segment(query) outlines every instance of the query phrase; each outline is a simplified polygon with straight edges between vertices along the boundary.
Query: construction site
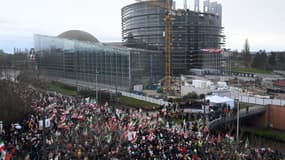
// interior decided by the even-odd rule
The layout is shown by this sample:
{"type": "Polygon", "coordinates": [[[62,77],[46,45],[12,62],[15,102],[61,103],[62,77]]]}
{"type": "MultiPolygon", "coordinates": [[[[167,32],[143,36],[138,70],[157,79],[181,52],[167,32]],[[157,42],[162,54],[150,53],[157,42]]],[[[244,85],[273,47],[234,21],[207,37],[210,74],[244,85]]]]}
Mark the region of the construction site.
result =
{"type": "Polygon", "coordinates": [[[158,50],[165,53],[166,57],[170,52],[170,75],[173,76],[189,73],[189,70],[195,68],[202,68],[213,69],[220,65],[220,57],[223,52],[222,48],[224,44],[224,39],[222,23],[222,6],[216,2],[205,1],[204,3],[203,10],[200,9],[200,0],[195,0],[194,10],[190,10],[187,4],[187,0],[184,1],[184,9],[176,9],[175,1],[159,0],[161,1],[140,1],[122,8],[122,35],[123,45],[132,48],[140,48],[152,50],[158,50]]]}
{"type": "MultiPolygon", "coordinates": [[[[232,52],[225,48],[225,39],[222,21],[222,4],[208,0],[182,0],[183,8],[176,7],[176,0],[133,0],[132,4],[122,4],[117,11],[121,11],[121,42],[102,42],[95,36],[85,31],[73,29],[54,35],[34,34],[34,48],[28,50],[14,49],[14,56],[0,52],[0,118],[0,160],[19,159],[184,159],[285,159],[285,153],[285,116],[285,73],[281,71],[274,71],[273,68],[282,68],[285,57],[273,55],[268,58],[265,51],[249,56],[245,54],[251,54],[246,40],[245,50],[249,51],[240,56],[237,50],[232,52]],[[236,68],[235,66],[245,66],[251,68],[236,68]],[[247,64],[248,56],[253,62],[247,64]],[[266,62],[268,68],[261,66],[266,62]]],[[[116,28],[113,21],[105,17],[106,12],[99,16],[111,22],[111,31],[116,28]]],[[[79,12],[70,9],[79,17],[89,19],[79,12]]],[[[86,9],[91,17],[99,18],[89,13],[90,9],[79,7],[80,1],[75,7],[86,9]]],[[[95,10],[96,2],[85,4],[95,10]]],[[[67,10],[63,10],[72,20],[77,21],[67,10]]],[[[113,8],[108,4],[109,13],[116,15],[113,8]]],[[[64,23],[75,27],[65,18],[64,23]]],[[[106,8],[100,2],[100,6],[105,12],[106,8]]],[[[85,23],[77,22],[84,27],[85,23]]]]}
{"type": "Polygon", "coordinates": [[[81,87],[89,86],[91,89],[108,88],[112,90],[140,91],[148,86],[155,84],[160,84],[163,92],[167,93],[174,89],[171,85],[171,81],[182,74],[190,74],[195,69],[203,72],[203,74],[226,74],[230,72],[228,65],[229,59],[224,48],[225,35],[223,35],[222,18],[222,5],[216,2],[204,1],[201,8],[199,0],[194,0],[194,10],[189,8],[190,1],[184,0],[184,9],[176,9],[176,1],[168,0],[142,1],[137,0],[136,2],[122,8],[122,42],[114,43],[105,43],[101,42],[92,35],[86,32],[73,30],[65,32],[56,37],[52,36],[38,35],[34,36],[36,57],[40,74],[50,79],[60,81],[81,87]]]}

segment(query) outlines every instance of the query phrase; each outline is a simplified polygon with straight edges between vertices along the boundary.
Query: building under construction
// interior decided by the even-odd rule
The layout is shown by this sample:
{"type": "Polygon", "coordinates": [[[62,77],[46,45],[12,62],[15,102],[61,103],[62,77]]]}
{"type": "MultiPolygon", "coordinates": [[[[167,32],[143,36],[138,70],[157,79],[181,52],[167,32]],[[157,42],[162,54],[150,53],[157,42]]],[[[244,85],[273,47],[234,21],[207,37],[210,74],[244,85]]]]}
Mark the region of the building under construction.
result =
{"type": "MultiPolygon", "coordinates": [[[[63,81],[68,84],[87,86],[92,88],[97,87],[125,90],[132,90],[137,86],[145,86],[159,81],[166,75],[165,62],[165,20],[166,9],[151,5],[157,2],[165,3],[165,0],[157,1],[143,1],[126,6],[122,10],[122,34],[123,46],[118,43],[101,43],[92,35],[86,32],[75,30],[68,31],[56,36],[34,35],[36,58],[40,75],[53,79],[63,81]]],[[[173,76],[188,73],[190,69],[197,68],[203,69],[208,68],[217,70],[221,63],[221,48],[224,36],[222,34],[223,29],[221,20],[222,10],[221,5],[215,2],[211,3],[206,0],[202,13],[199,8],[199,0],[196,0],[194,11],[189,10],[187,6],[183,9],[176,10],[174,4],[171,0],[171,6],[173,9],[171,12],[171,61],[171,75],[173,76]]]]}
{"type": "MultiPolygon", "coordinates": [[[[216,2],[211,2],[208,0],[204,1],[203,9],[201,12],[199,4],[200,4],[199,0],[195,0],[194,10],[190,10],[185,0],[184,9],[175,9],[175,2],[171,0],[171,45],[171,75],[178,75],[188,73],[191,68],[216,69],[220,64],[222,50],[220,50],[224,43],[223,29],[222,24],[222,6],[216,2]]],[[[133,48],[139,48],[151,50],[157,50],[163,53],[165,52],[165,14],[167,14],[167,10],[165,8],[156,6],[156,2],[164,2],[167,0],[157,0],[155,1],[141,1],[122,8],[122,39],[125,46],[133,48]]]]}

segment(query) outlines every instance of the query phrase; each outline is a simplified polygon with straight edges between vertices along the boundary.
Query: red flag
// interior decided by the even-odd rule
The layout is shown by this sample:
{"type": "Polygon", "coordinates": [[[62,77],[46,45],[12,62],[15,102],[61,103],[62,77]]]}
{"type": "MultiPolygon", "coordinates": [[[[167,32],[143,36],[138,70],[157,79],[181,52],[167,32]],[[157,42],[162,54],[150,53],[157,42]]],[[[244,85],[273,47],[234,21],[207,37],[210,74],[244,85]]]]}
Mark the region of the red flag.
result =
{"type": "Polygon", "coordinates": [[[66,118],[66,115],[65,114],[61,116],[60,119],[61,122],[64,122],[66,118]]]}
{"type": "Polygon", "coordinates": [[[136,132],[132,132],[132,137],[131,142],[134,143],[136,141],[137,137],[136,136],[136,132]]]}
{"type": "Polygon", "coordinates": [[[139,126],[139,130],[140,129],[144,128],[145,125],[143,121],[139,126]]]}
{"type": "Polygon", "coordinates": [[[125,140],[126,140],[128,134],[128,130],[127,132],[126,130],[122,136],[122,139],[125,140]]]}
{"type": "Polygon", "coordinates": [[[211,139],[211,144],[214,145],[215,145],[215,140],[213,135],[211,139]]]}
{"type": "Polygon", "coordinates": [[[208,127],[206,125],[203,130],[203,131],[205,135],[208,131],[208,127]]]}
{"type": "Polygon", "coordinates": [[[106,109],[109,105],[108,102],[106,102],[104,106],[106,109]]]}
{"type": "Polygon", "coordinates": [[[114,131],[117,131],[117,125],[115,123],[112,127],[113,132],[114,131]]]}
{"type": "Polygon", "coordinates": [[[8,151],[5,156],[5,160],[11,160],[12,156],[8,151]]]}
{"type": "Polygon", "coordinates": [[[218,138],[217,142],[220,143],[221,143],[221,136],[219,132],[218,137],[218,138]]]}
{"type": "Polygon", "coordinates": [[[196,154],[192,154],[192,159],[194,160],[198,160],[199,159],[197,155],[196,154]]]}

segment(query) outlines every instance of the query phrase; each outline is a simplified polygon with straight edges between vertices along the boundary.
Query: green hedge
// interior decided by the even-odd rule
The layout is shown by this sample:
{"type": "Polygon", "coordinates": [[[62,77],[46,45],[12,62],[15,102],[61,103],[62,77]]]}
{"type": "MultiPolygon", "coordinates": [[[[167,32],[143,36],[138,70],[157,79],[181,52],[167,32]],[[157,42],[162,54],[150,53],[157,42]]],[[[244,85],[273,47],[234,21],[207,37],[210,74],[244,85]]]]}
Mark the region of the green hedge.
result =
{"type": "Polygon", "coordinates": [[[60,83],[54,82],[48,84],[48,89],[54,91],[61,93],[66,95],[75,96],[77,95],[76,88],[71,86],[65,85],[60,83]]]}
{"type": "Polygon", "coordinates": [[[244,128],[245,132],[248,132],[257,136],[258,136],[262,137],[267,138],[278,141],[285,143],[285,133],[281,131],[276,130],[269,128],[264,129],[248,128],[244,128]]]}
{"type": "Polygon", "coordinates": [[[159,106],[159,105],[147,102],[140,100],[139,100],[132,98],[124,96],[122,96],[118,98],[118,102],[124,105],[125,105],[137,108],[141,107],[145,109],[151,109],[158,108],[159,106]]]}
{"type": "Polygon", "coordinates": [[[234,68],[233,71],[238,72],[244,72],[253,73],[268,74],[272,74],[270,71],[266,70],[259,69],[255,68],[234,68]]]}
{"type": "Polygon", "coordinates": [[[239,104],[240,106],[239,105],[240,109],[244,109],[248,107],[249,107],[249,108],[254,106],[255,105],[245,103],[241,103],[239,104]]]}

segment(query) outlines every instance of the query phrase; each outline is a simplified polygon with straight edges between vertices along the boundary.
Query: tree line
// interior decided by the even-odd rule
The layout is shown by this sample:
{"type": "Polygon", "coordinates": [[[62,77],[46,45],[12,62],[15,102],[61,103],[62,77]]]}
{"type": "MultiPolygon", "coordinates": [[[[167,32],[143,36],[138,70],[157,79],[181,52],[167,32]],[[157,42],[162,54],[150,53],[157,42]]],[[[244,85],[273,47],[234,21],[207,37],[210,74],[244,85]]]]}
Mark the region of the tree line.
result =
{"type": "Polygon", "coordinates": [[[266,50],[260,50],[254,54],[250,51],[250,48],[248,40],[246,39],[245,43],[244,48],[241,53],[237,52],[238,51],[233,51],[233,58],[232,56],[233,61],[238,61],[240,62],[238,65],[242,64],[243,66],[251,68],[255,68],[259,69],[272,71],[273,70],[285,70],[285,51],[281,52],[276,52],[272,51],[270,52],[266,52],[266,50]]]}

